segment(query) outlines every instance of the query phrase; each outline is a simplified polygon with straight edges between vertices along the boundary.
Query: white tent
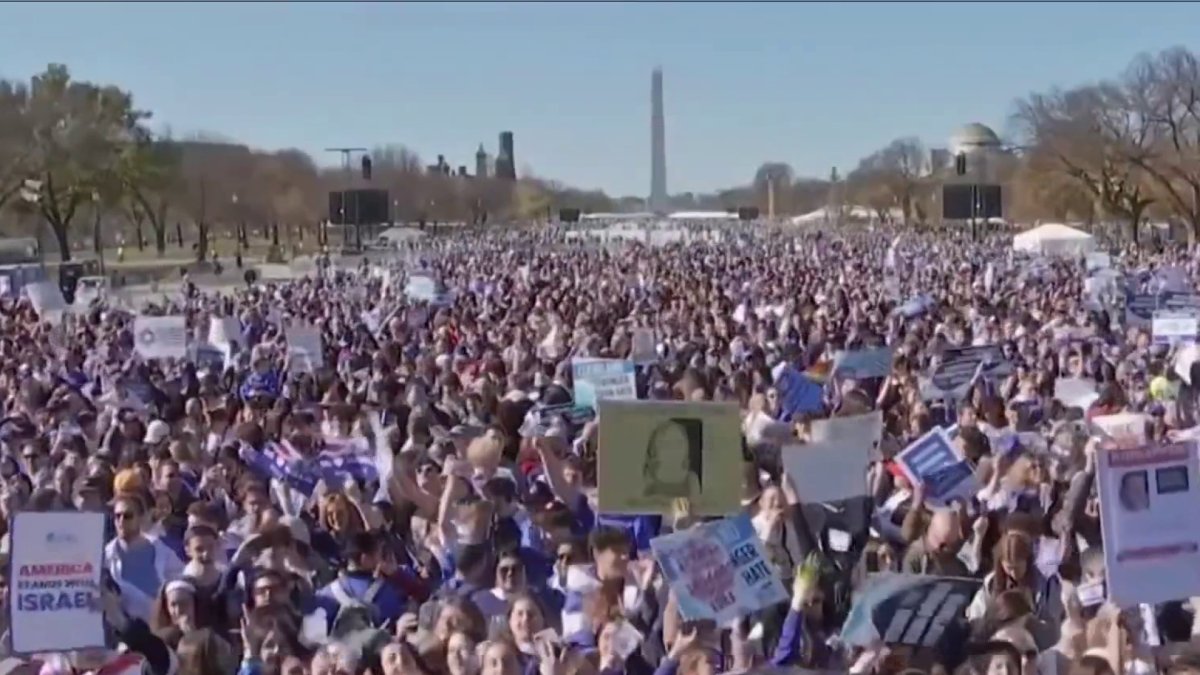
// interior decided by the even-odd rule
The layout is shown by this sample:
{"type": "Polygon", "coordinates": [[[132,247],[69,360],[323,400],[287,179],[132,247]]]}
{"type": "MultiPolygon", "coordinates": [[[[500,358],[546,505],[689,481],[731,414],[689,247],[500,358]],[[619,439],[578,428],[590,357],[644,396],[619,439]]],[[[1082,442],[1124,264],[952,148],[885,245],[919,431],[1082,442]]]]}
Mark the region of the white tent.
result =
{"type": "Polygon", "coordinates": [[[1096,249],[1096,243],[1092,235],[1060,223],[1048,223],[1019,234],[1014,237],[1013,250],[1035,254],[1059,256],[1083,256],[1096,249]]]}

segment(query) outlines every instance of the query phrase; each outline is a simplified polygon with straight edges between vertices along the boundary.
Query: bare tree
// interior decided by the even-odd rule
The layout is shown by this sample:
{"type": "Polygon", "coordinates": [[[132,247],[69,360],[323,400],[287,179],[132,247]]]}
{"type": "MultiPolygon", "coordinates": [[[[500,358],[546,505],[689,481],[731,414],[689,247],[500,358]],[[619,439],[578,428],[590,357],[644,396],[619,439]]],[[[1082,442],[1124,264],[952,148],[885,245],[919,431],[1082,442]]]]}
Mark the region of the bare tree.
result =
{"type": "Polygon", "coordinates": [[[893,207],[899,207],[906,223],[913,218],[916,203],[930,186],[925,179],[928,153],[918,139],[909,137],[896,139],[880,150],[861,160],[858,166],[847,178],[851,192],[868,203],[882,218],[893,207]]]}
{"type": "Polygon", "coordinates": [[[1098,85],[1034,95],[1018,102],[1013,118],[1030,159],[1072,179],[1094,197],[1104,211],[1127,222],[1132,240],[1136,241],[1138,226],[1147,207],[1155,201],[1146,186],[1145,172],[1129,158],[1134,148],[1142,146],[1146,135],[1145,125],[1138,116],[1128,114],[1127,100],[1117,88],[1110,85],[1098,85]]]}
{"type": "Polygon", "coordinates": [[[1192,239],[1200,237],[1200,63],[1195,55],[1183,48],[1177,47],[1153,56],[1144,55],[1137,58],[1129,68],[1114,98],[1121,103],[1120,113],[1136,125],[1139,135],[1118,146],[1128,160],[1143,172],[1156,193],[1168,204],[1173,214],[1188,225],[1192,239]]]}

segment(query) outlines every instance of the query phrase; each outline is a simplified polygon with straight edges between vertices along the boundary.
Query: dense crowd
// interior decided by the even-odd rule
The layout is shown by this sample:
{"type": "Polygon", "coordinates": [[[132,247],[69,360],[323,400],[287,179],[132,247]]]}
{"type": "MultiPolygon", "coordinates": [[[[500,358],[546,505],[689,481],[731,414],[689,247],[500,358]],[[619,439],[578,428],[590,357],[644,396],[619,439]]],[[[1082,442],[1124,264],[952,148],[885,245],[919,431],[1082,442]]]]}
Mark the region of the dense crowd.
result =
{"type": "MultiPolygon", "coordinates": [[[[692,675],[783,668],[862,673],[1200,673],[1199,627],[1191,600],[1119,607],[1091,589],[1106,576],[1095,477],[1102,444],[1087,420],[1124,411],[1145,413],[1150,441],[1178,438],[1199,424],[1200,380],[1176,372],[1178,346],[1158,346],[1091,286],[1083,260],[1015,257],[1007,240],[893,230],[799,233],[732,228],[663,245],[567,237],[563,231],[501,230],[424,239],[386,261],[323,264],[318,274],[216,294],[189,283],[182,293],[134,307],[110,297],[60,316],[41,316],[26,298],[0,300],[1,530],[21,511],[86,510],[105,514],[104,585],[95,611],[104,613],[108,647],[47,654],[13,654],[6,634],[0,673],[109,673],[285,675],[692,675]],[[597,507],[598,420],[573,413],[572,357],[629,358],[638,329],[654,330],[656,358],[635,368],[638,399],[733,402],[742,415],[741,503],[789,600],[724,623],[686,618],[649,545],[656,537],[704,524],[685,498],[663,513],[609,514],[597,507]],[[881,637],[865,645],[843,634],[864,583],[884,572],[976,579],[979,590],[952,620],[955,638],[916,649],[881,637]],[[807,443],[813,421],[880,411],[883,434],[858,498],[811,504],[783,469],[781,455],[807,443]],[[895,454],[937,427],[951,428],[982,489],[967,501],[935,506],[894,460],[895,454]],[[205,341],[213,321],[234,318],[239,333],[226,362],[140,357],[134,315],[186,315],[190,341],[205,341]],[[947,348],[999,344],[1013,369],[999,380],[976,374],[964,390],[930,396],[927,378],[947,348]],[[887,375],[851,379],[832,368],[835,354],[886,345],[894,349],[887,375]],[[793,415],[776,385],[782,367],[807,374],[822,387],[820,409],[793,415]],[[1092,381],[1098,396],[1081,410],[1054,398],[1061,377],[1092,381]],[[318,328],[324,353],[299,358],[285,337],[293,324],[318,328]],[[436,299],[415,300],[405,289],[414,272],[439,280],[436,299]]],[[[1111,255],[1122,284],[1154,285],[1159,269],[1183,270],[1190,290],[1200,271],[1191,250],[1127,248],[1111,255]]]]}

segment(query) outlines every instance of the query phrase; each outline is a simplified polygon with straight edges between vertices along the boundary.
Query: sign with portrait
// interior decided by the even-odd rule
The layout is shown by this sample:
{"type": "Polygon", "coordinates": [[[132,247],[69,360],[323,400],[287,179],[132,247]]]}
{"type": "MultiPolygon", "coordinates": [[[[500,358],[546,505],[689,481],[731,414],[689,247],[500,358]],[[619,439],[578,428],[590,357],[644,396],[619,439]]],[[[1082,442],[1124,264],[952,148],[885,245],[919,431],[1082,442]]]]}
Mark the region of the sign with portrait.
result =
{"type": "Polygon", "coordinates": [[[740,508],[742,469],[742,444],[739,413],[736,403],[624,401],[601,399],[597,404],[599,423],[598,479],[600,512],[617,514],[669,514],[676,499],[687,498],[696,515],[725,515],[740,508]]]}
{"type": "Polygon", "coordinates": [[[1194,441],[1101,450],[1097,476],[1109,600],[1124,608],[1143,603],[1153,604],[1200,595],[1200,522],[1194,515],[1200,508],[1200,461],[1194,441]]]}

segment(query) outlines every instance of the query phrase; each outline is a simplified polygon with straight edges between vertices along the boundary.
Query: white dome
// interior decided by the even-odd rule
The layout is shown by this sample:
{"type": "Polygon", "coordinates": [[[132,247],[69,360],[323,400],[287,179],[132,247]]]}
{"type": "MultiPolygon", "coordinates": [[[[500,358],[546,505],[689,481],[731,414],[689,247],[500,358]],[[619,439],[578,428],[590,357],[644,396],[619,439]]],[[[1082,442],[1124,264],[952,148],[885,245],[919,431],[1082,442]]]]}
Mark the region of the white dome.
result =
{"type": "Polygon", "coordinates": [[[966,125],[953,135],[950,144],[953,152],[959,152],[982,149],[999,149],[1002,144],[997,134],[990,128],[980,123],[971,123],[966,125]]]}

